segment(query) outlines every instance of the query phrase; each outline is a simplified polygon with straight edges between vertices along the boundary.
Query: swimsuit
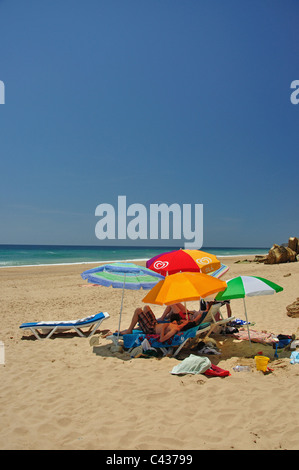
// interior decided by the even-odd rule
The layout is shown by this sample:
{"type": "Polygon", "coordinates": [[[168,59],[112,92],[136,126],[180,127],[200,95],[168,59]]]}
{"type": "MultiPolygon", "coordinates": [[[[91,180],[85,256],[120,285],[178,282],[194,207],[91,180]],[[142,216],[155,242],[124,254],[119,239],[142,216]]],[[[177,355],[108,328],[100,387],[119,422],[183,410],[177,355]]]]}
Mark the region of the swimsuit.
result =
{"type": "Polygon", "coordinates": [[[183,320],[187,319],[186,318],[186,313],[182,311],[178,311],[180,312],[178,313],[183,320]]]}
{"type": "Polygon", "coordinates": [[[157,321],[153,313],[149,310],[146,311],[139,314],[138,319],[140,326],[142,330],[145,334],[155,334],[156,332],[155,327],[157,323],[157,321]]]}

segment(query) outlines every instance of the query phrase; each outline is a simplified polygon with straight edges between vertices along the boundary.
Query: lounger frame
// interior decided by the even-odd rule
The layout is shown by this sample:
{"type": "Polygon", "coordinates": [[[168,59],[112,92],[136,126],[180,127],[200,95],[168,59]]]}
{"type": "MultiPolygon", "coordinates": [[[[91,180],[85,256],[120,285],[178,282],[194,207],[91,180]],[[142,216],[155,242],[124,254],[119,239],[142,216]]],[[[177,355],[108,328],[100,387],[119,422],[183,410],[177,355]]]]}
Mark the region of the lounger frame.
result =
{"type": "Polygon", "coordinates": [[[38,340],[47,339],[51,338],[53,334],[58,332],[70,330],[74,330],[81,337],[91,337],[96,331],[101,323],[110,316],[107,312],[100,312],[100,313],[84,318],[76,320],[66,321],[51,321],[39,322],[25,323],[20,326],[20,328],[26,330],[30,330],[38,340]],[[86,327],[90,327],[87,331],[83,332],[82,329],[86,327]],[[41,337],[40,334],[46,334],[46,337],[41,337]]]}
{"type": "Polygon", "coordinates": [[[228,323],[234,320],[236,318],[233,316],[225,318],[224,318],[220,309],[221,305],[221,303],[220,302],[211,306],[205,318],[205,321],[210,321],[215,327],[219,325],[223,325],[228,323]],[[215,315],[216,317],[217,313],[219,313],[221,318],[220,320],[216,320],[215,315]]]}
{"type": "MultiPolygon", "coordinates": [[[[194,341],[198,339],[203,333],[207,332],[205,336],[204,334],[204,337],[209,335],[211,331],[212,327],[211,325],[204,328],[200,328],[200,326],[195,335],[194,337],[186,338],[186,340],[179,346],[175,349],[172,355],[175,357],[178,355],[182,348],[186,346],[186,344],[190,341],[194,341]]],[[[170,353],[168,351],[167,353],[167,348],[161,348],[164,354],[165,355],[170,353]]]]}
{"type": "MultiPolygon", "coordinates": [[[[189,336],[180,344],[173,344],[168,346],[164,346],[162,342],[160,346],[154,345],[154,349],[158,349],[165,355],[171,355],[174,357],[176,357],[184,346],[186,346],[188,341],[194,341],[200,337],[204,333],[206,333],[204,337],[210,333],[214,326],[210,323],[206,322],[202,326],[198,325],[196,332],[193,336],[189,336]]],[[[118,339],[117,333],[109,336],[106,338],[109,339],[116,345],[119,345],[119,339],[123,339],[125,335],[120,335],[118,339]]],[[[146,336],[140,329],[140,333],[136,329],[134,334],[138,335],[142,335],[146,336]]],[[[129,352],[137,346],[133,346],[127,350],[129,352]]]]}

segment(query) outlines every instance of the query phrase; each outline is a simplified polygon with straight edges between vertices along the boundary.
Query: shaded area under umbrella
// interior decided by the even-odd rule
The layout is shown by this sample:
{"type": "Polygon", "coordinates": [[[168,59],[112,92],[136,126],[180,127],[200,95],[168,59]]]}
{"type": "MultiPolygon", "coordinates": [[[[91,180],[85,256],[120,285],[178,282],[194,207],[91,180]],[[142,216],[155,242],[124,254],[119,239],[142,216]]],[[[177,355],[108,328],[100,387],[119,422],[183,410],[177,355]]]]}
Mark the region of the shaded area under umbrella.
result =
{"type": "MultiPolygon", "coordinates": [[[[90,283],[97,284],[109,287],[118,288],[122,289],[121,303],[119,319],[119,325],[118,332],[120,331],[121,319],[123,305],[124,293],[125,289],[135,290],[144,289],[152,289],[159,281],[165,278],[160,274],[152,271],[144,267],[131,263],[110,263],[112,264],[107,264],[85,271],[81,275],[82,279],[86,280],[90,283]]],[[[119,332],[118,334],[118,340],[119,338],[119,332]]]]}

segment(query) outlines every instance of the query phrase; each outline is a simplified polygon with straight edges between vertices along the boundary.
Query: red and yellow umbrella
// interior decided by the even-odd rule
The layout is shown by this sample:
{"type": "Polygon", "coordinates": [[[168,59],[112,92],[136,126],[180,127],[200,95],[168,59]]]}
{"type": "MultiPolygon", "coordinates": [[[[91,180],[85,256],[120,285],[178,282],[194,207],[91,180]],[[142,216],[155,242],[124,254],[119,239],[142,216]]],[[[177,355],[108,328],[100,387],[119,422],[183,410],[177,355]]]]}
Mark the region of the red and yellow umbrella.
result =
{"type": "Polygon", "coordinates": [[[201,272],[206,274],[214,271],[220,268],[221,264],[215,255],[198,250],[179,249],[174,251],[163,253],[154,257],[147,261],[146,267],[165,276],[180,272],[201,272]]]}

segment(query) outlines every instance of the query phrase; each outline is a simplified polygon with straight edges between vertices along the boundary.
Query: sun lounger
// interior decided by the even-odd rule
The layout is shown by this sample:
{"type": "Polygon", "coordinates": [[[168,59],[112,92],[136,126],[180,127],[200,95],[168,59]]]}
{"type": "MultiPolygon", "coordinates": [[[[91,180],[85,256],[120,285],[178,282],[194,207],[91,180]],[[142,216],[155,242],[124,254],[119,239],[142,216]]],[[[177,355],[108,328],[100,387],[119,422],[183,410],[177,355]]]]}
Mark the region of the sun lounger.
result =
{"type": "Polygon", "coordinates": [[[79,336],[83,337],[87,335],[89,337],[93,335],[103,320],[109,318],[109,314],[106,312],[102,312],[97,314],[86,317],[81,319],[66,321],[48,321],[23,323],[20,328],[25,330],[28,329],[34,334],[37,339],[43,339],[39,334],[46,334],[45,340],[46,339],[50,338],[55,332],[59,332],[73,329],[79,336]],[[89,327],[89,330],[84,334],[81,329],[85,327],[89,327]]]}
{"type": "MultiPolygon", "coordinates": [[[[164,355],[169,354],[172,348],[176,348],[172,354],[175,358],[182,349],[186,344],[190,340],[195,340],[204,333],[209,334],[211,327],[211,322],[204,322],[188,330],[180,332],[175,335],[171,338],[165,342],[158,341],[159,335],[149,335],[144,333],[140,330],[134,330],[132,334],[119,335],[123,341],[123,345],[125,349],[129,350],[129,351],[136,347],[141,346],[144,340],[148,340],[151,347],[156,349],[160,349],[164,355]]],[[[114,333],[114,335],[108,336],[107,339],[111,339],[117,345],[117,333],[114,333]]]]}
{"type": "Polygon", "coordinates": [[[216,326],[220,326],[228,323],[234,320],[236,318],[233,316],[225,318],[223,316],[220,309],[221,305],[221,303],[220,302],[211,306],[205,318],[205,320],[211,322],[212,324],[212,329],[211,333],[215,328],[216,326]],[[220,319],[216,321],[216,316],[219,312],[220,319]]]}

